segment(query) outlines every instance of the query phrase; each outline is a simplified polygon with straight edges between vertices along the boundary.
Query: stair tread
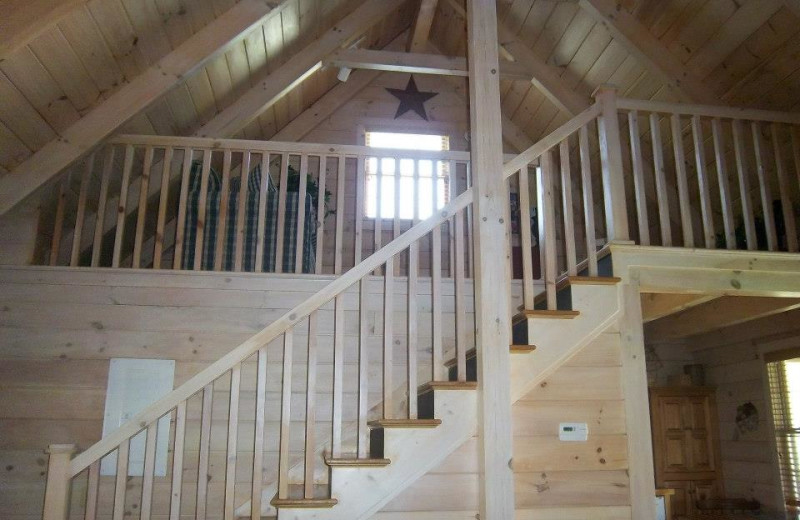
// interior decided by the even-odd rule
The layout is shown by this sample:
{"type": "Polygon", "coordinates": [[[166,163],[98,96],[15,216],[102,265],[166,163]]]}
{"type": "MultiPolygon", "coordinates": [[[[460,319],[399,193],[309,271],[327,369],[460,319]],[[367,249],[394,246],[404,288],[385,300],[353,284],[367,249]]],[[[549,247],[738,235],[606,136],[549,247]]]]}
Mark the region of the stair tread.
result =
{"type": "Polygon", "coordinates": [[[386,466],[390,464],[392,460],[385,458],[359,458],[355,457],[349,458],[330,458],[326,457],[325,462],[328,466],[337,467],[371,467],[386,466]]]}
{"type": "Polygon", "coordinates": [[[621,282],[621,278],[617,277],[589,276],[573,276],[566,279],[566,284],[571,285],[615,285],[621,282]]]}
{"type": "Polygon", "coordinates": [[[382,419],[368,422],[368,426],[372,428],[430,428],[439,426],[442,421],[438,419],[382,419]]]}
{"type": "Polygon", "coordinates": [[[424,393],[438,389],[443,390],[473,390],[477,389],[477,381],[432,381],[418,387],[418,394],[424,393]]]}
{"type": "Polygon", "coordinates": [[[563,319],[572,319],[578,316],[581,312],[573,310],[549,310],[527,309],[517,316],[524,318],[540,318],[563,319]]]}
{"type": "Polygon", "coordinates": [[[276,496],[270,501],[271,505],[277,508],[331,508],[338,504],[338,500],[334,498],[292,498],[280,499],[276,496]]]}
{"type": "MultiPolygon", "coordinates": [[[[513,344],[509,346],[511,354],[518,353],[527,353],[532,351],[536,349],[536,345],[529,345],[513,344]]],[[[457,359],[453,358],[444,363],[445,368],[451,368],[457,364],[457,359]]],[[[465,358],[469,359],[476,356],[477,352],[475,348],[467,350],[465,358]]]]}

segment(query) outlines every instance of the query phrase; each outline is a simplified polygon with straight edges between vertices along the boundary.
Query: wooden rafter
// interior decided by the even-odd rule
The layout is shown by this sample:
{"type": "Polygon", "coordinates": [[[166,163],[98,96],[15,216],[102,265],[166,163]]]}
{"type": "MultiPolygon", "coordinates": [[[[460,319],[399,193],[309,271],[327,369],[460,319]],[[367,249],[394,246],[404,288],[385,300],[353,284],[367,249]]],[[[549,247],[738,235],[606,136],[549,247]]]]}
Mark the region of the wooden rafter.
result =
{"type": "Polygon", "coordinates": [[[274,12],[266,3],[256,0],[242,0],[228,11],[194,35],[154,65],[135,78],[63,132],[60,138],[53,140],[0,180],[0,215],[6,212],[73,162],[81,157],[134,116],[145,109],[189,75],[242,39],[248,31],[263,23],[274,12]]]}
{"type": "Polygon", "coordinates": [[[411,34],[410,32],[407,48],[408,52],[421,52],[425,47],[429,36],[432,23],[439,0],[420,0],[420,4],[417,15],[413,24],[411,34]]]}
{"type": "Polygon", "coordinates": [[[344,46],[359,36],[402,4],[400,0],[364,0],[359,7],[329,28],[324,34],[292,57],[283,65],[246,92],[235,102],[198,130],[195,135],[205,137],[226,137],[234,135],[312,74],[321,68],[323,59],[332,52],[344,46]]]}
{"type": "Polygon", "coordinates": [[[581,7],[607,29],[614,39],[618,42],[645,67],[653,74],[660,78],[678,97],[685,101],[708,104],[719,104],[719,99],[696,77],[692,71],[675,56],[642,24],[616,0],[580,0],[581,7]]]}
{"type": "Polygon", "coordinates": [[[800,300],[791,298],[748,297],[740,296],[724,296],[715,300],[649,323],[645,327],[646,334],[655,340],[668,340],[691,336],[765,317],[800,308],[800,300]]]}
{"type": "MultiPolygon", "coordinates": [[[[324,60],[324,64],[336,67],[347,67],[353,69],[366,69],[406,73],[427,74],[468,77],[466,57],[446,56],[438,54],[411,53],[361,49],[348,49],[335,51],[324,60]]],[[[528,70],[520,64],[511,62],[500,63],[501,79],[529,81],[530,77],[528,70]]]]}
{"type": "Polygon", "coordinates": [[[641,297],[642,314],[644,323],[659,319],[707,302],[715,298],[715,295],[695,294],[650,293],[643,293],[641,297]]]}

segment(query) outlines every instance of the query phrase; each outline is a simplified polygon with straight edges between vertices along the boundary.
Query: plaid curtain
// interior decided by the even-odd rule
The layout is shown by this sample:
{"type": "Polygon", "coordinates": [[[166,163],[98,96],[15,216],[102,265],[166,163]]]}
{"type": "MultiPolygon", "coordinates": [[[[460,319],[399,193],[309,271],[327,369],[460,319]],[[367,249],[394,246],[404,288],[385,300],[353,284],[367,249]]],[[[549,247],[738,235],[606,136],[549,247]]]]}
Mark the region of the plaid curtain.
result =
{"type": "MultiPolygon", "coordinates": [[[[261,168],[259,163],[248,175],[247,184],[243,252],[243,271],[275,272],[275,259],[277,239],[278,203],[279,191],[267,173],[267,192],[265,218],[264,252],[262,265],[259,270],[256,265],[256,253],[258,238],[258,209],[261,192],[261,168]]],[[[221,176],[212,168],[209,175],[205,213],[206,222],[203,239],[201,270],[213,269],[216,242],[218,233],[221,192],[221,176]]],[[[183,269],[193,270],[201,188],[201,162],[193,163],[191,170],[185,222],[185,245],[181,264],[183,269]]],[[[241,191],[241,182],[238,176],[229,181],[228,208],[222,266],[222,270],[234,270],[237,218],[241,191]]],[[[298,224],[299,196],[298,192],[286,192],[286,207],[282,271],[289,273],[295,272],[296,237],[298,224]]],[[[316,260],[316,208],[314,199],[307,193],[305,198],[302,273],[314,273],[316,260]]]]}

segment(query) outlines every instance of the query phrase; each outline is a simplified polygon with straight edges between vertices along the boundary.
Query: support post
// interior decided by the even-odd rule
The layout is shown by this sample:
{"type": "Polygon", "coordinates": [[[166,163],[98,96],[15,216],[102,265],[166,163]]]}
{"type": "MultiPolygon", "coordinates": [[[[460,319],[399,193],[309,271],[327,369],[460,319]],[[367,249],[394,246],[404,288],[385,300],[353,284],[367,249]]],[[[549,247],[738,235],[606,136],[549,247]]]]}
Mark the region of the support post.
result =
{"type": "Polygon", "coordinates": [[[507,225],[505,221],[505,207],[508,203],[506,184],[503,174],[502,139],[496,6],[494,0],[468,0],[468,51],[472,166],[474,197],[473,223],[474,233],[476,330],[479,391],[480,485],[480,518],[484,520],[512,520],[514,516],[514,488],[512,462],[512,446],[509,348],[511,323],[508,307],[510,286],[507,258],[500,252],[505,252],[507,225]]]}
{"type": "Polygon", "coordinates": [[[606,218],[607,242],[628,242],[629,238],[628,218],[625,195],[624,176],[617,104],[617,88],[609,85],[602,85],[594,92],[593,96],[602,109],[598,122],[598,131],[601,157],[605,212],[606,218]]]}
{"type": "Polygon", "coordinates": [[[631,282],[622,286],[620,293],[622,314],[619,324],[622,352],[622,375],[628,449],[628,469],[630,480],[630,498],[632,518],[639,520],[656,520],[655,498],[655,483],[650,421],[646,419],[650,416],[640,293],[638,282],[631,282]]]}
{"type": "Polygon", "coordinates": [[[46,451],[49,455],[49,460],[43,514],[43,520],[66,520],[68,512],[70,481],[69,468],[72,455],[76,450],[76,446],[72,444],[51,444],[46,451]]]}

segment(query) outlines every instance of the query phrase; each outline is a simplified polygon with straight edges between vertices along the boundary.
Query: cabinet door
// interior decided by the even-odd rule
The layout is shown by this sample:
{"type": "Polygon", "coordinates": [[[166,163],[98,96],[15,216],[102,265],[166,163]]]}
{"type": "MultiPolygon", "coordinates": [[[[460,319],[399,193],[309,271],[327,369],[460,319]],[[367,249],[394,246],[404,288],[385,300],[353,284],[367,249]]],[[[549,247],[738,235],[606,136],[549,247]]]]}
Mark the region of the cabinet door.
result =
{"type": "Polygon", "coordinates": [[[664,472],[679,472],[688,471],[691,465],[690,452],[691,447],[687,442],[687,437],[686,433],[691,419],[689,415],[690,410],[686,399],[682,397],[667,397],[660,400],[660,408],[662,423],[664,472]]]}
{"type": "Polygon", "coordinates": [[[714,471],[715,467],[711,418],[709,398],[704,396],[689,398],[687,404],[690,411],[690,421],[687,439],[689,445],[690,471],[705,472],[714,471]]]}
{"type": "Polygon", "coordinates": [[[671,498],[673,518],[680,518],[689,514],[693,509],[691,487],[691,481],[664,481],[664,487],[675,489],[675,493],[671,498]]]}

